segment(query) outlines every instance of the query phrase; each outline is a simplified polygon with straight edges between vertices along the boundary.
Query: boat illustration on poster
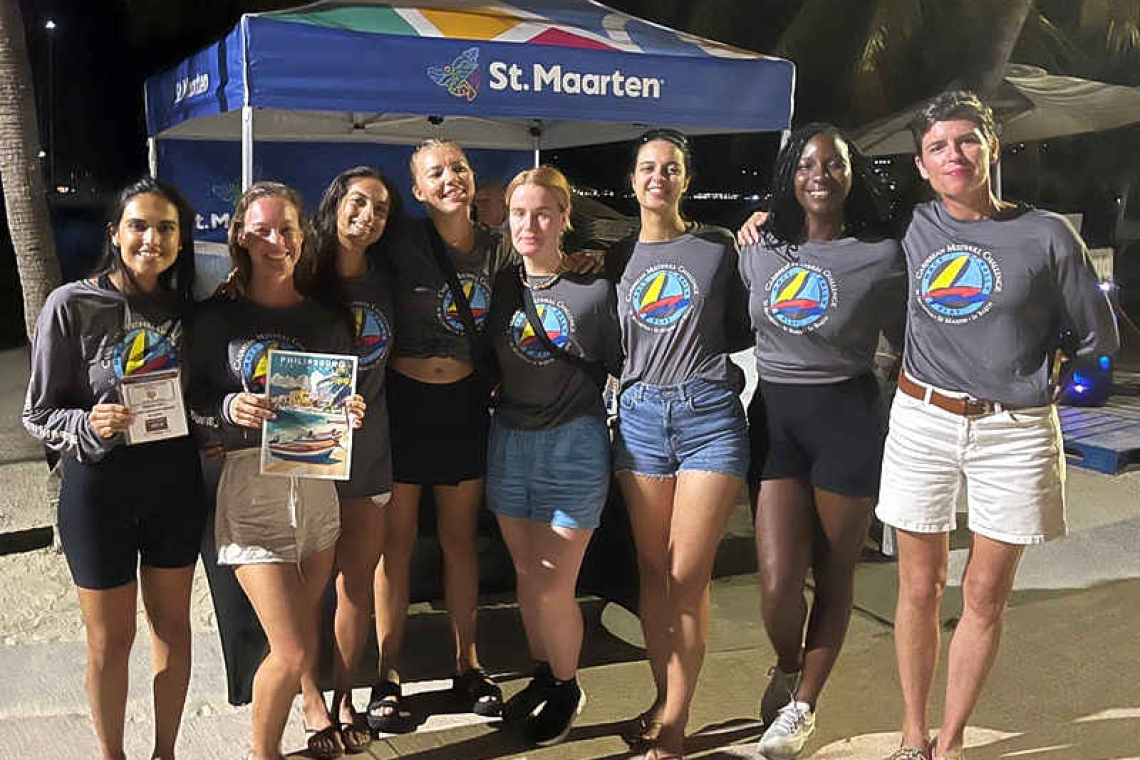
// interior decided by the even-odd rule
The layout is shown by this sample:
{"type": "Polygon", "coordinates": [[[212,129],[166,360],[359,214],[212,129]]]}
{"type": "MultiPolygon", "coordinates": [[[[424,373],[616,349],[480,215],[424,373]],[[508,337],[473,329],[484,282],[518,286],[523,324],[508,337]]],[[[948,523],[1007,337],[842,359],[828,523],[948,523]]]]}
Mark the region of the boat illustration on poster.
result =
{"type": "Polygon", "coordinates": [[[355,393],[357,357],[348,355],[335,355],[273,349],[269,351],[266,375],[266,391],[277,418],[265,422],[262,435],[261,474],[345,480],[350,477],[352,434],[343,405],[345,400],[355,393]]]}

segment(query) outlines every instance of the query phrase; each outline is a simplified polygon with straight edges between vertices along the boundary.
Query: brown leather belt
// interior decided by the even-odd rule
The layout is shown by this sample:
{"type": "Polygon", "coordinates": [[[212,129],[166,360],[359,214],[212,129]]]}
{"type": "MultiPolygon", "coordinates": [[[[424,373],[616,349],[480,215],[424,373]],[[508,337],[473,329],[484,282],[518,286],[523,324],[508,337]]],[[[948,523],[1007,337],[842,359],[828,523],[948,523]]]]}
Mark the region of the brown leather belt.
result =
{"type": "Polygon", "coordinates": [[[898,383],[898,389],[907,395],[935,406],[948,412],[962,416],[974,416],[985,415],[1015,408],[1011,406],[992,401],[949,396],[941,393],[910,378],[904,372],[899,374],[898,383]]]}

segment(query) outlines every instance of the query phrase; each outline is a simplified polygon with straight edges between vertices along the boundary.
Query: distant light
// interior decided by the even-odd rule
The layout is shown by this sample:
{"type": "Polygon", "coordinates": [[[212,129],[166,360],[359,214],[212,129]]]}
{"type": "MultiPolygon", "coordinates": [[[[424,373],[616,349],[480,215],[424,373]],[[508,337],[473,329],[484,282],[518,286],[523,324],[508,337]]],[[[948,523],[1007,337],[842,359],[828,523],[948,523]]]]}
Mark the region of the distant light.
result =
{"type": "Polygon", "coordinates": [[[46,151],[42,149],[40,149],[37,154],[37,157],[42,159],[46,157],[46,151]]]}
{"type": "Polygon", "coordinates": [[[58,194],[64,195],[73,192],[73,188],[67,185],[57,185],[55,189],[58,194]]]}
{"type": "Polygon", "coordinates": [[[1112,288],[1114,284],[1110,281],[1099,282],[1098,287],[1102,292],[1109,292],[1112,288]]]}
{"type": "Polygon", "coordinates": [[[45,24],[45,30],[53,31],[58,27],[52,19],[48,19],[45,24]]]}
{"type": "Polygon", "coordinates": [[[1106,371],[1110,369],[1110,357],[1106,355],[1101,355],[1098,359],[1098,363],[1101,369],[1106,371]]]}
{"type": "Polygon", "coordinates": [[[1073,386],[1074,393],[1081,394],[1086,391],[1086,386],[1081,384],[1077,384],[1073,386]]]}
{"type": "Polygon", "coordinates": [[[1084,375],[1079,372],[1074,372],[1072,376],[1072,381],[1078,385],[1082,385],[1087,383],[1090,381],[1084,375]]]}

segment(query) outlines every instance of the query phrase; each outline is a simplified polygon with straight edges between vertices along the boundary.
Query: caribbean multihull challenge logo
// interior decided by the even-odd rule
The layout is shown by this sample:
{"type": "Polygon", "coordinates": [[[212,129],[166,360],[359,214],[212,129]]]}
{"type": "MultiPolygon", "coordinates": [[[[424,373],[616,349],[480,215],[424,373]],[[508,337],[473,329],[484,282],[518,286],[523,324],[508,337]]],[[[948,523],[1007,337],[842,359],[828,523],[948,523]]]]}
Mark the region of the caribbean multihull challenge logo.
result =
{"type": "Polygon", "coordinates": [[[269,353],[270,349],[293,350],[305,350],[284,337],[270,336],[259,336],[255,339],[244,341],[237,349],[238,365],[243,387],[247,392],[260,393],[265,392],[269,353]]]}
{"type": "MultiPolygon", "coordinates": [[[[481,277],[467,273],[459,273],[458,278],[469,305],[477,329],[482,331],[490,305],[491,290],[486,280],[481,277]]],[[[467,332],[460,312],[452,296],[450,287],[445,284],[438,292],[437,318],[450,332],[461,335],[467,332]]]]}
{"type": "Polygon", "coordinates": [[[992,295],[1002,291],[1002,274],[998,264],[989,251],[966,245],[952,245],[938,251],[927,258],[918,271],[918,301],[927,312],[938,321],[948,324],[960,324],[972,321],[986,314],[993,306],[992,295]]]}
{"type": "MultiPolygon", "coordinates": [[[[533,328],[524,311],[519,310],[514,313],[508,327],[510,344],[514,352],[529,363],[540,366],[550,363],[554,358],[533,328]]],[[[536,303],[535,310],[547,337],[554,346],[560,349],[564,348],[573,329],[572,319],[568,310],[562,304],[536,303]]]]}
{"type": "Polygon", "coordinates": [[[353,352],[357,355],[361,370],[373,365],[385,356],[391,341],[391,330],[387,320],[383,313],[370,304],[362,302],[354,302],[351,307],[355,323],[353,345],[353,352]]]}
{"type": "Polygon", "coordinates": [[[179,355],[168,336],[155,331],[149,327],[137,327],[127,331],[122,338],[115,342],[112,352],[111,363],[116,376],[121,378],[141,374],[179,367],[179,355]]]}
{"type": "Polygon", "coordinates": [[[830,270],[823,270],[812,264],[788,264],[775,273],[766,285],[768,296],[765,312],[773,323],[790,333],[799,334],[818,329],[830,319],[829,310],[837,303],[837,289],[830,270]]]}
{"type": "Polygon", "coordinates": [[[672,264],[662,264],[650,268],[640,275],[631,288],[628,297],[635,321],[644,328],[654,332],[666,332],[686,316],[692,308],[694,298],[698,292],[696,282],[684,267],[672,264]]]}
{"type": "MultiPolygon", "coordinates": [[[[600,97],[633,98],[661,100],[665,80],[659,77],[631,75],[617,68],[607,72],[590,72],[574,70],[559,63],[553,64],[533,63],[529,67],[503,61],[491,61],[487,67],[489,88],[493,91],[528,92],[600,97]]],[[[480,49],[472,47],[465,50],[444,66],[428,66],[427,75],[434,83],[446,89],[451,95],[471,102],[477,97],[482,81],[482,69],[478,62],[480,49]]]]}

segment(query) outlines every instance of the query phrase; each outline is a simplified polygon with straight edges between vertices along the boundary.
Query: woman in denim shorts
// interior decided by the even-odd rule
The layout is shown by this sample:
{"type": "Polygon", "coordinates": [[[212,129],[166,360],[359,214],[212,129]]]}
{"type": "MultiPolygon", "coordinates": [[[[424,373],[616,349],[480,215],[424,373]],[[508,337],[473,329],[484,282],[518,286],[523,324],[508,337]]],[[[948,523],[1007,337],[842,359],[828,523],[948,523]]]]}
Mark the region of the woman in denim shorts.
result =
{"type": "Polygon", "coordinates": [[[992,111],[969,92],[946,92],[927,103],[912,124],[918,170],[939,197],[916,208],[903,240],[909,275],[905,360],[891,412],[877,516],[898,530],[899,592],[895,634],[904,704],[902,744],[891,760],[962,760],[964,729],[997,653],[1004,611],[1024,547],[1064,535],[1064,451],[1050,383],[1052,357],[1066,328],[1073,338],[1062,347],[1070,356],[1092,359],[1114,351],[1120,345],[1112,313],[1080,238],[1062,216],[997,199],[990,189],[990,169],[1000,155],[992,111]],[[940,730],[933,740],[927,734],[926,709],[940,649],[938,611],[947,573],[949,542],[960,494],[967,507],[972,543],[962,583],[964,605],[950,646],[945,704],[940,730]]]}
{"type": "Polygon", "coordinates": [[[504,721],[524,721],[527,740],[539,745],[552,745],[565,737],[586,699],[576,677],[583,632],[582,616],[575,597],[576,580],[588,544],[606,500],[610,477],[610,443],[601,391],[608,369],[616,374],[620,365],[620,338],[613,285],[602,277],[565,273],[560,242],[569,225],[571,191],[568,181],[556,168],[545,166],[519,173],[506,189],[511,237],[524,262],[501,273],[494,286],[489,328],[502,376],[490,433],[486,485],[488,507],[494,512],[516,570],[519,604],[534,672],[531,682],[503,706],[504,721]],[[529,315],[524,293],[534,305],[529,315]]]}
{"type": "Polygon", "coordinates": [[[748,429],[739,396],[744,376],[728,355],[751,344],[746,292],[738,274],[735,241],[727,231],[687,222],[680,214],[679,203],[691,180],[692,161],[687,138],[673,130],[651,130],[638,140],[630,181],[640,205],[640,228],[637,238],[612,250],[606,262],[618,284],[618,311],[626,357],[621,382],[619,420],[614,443],[614,466],[630,515],[640,574],[639,612],[657,694],[651,708],[634,720],[625,737],[632,745],[647,746],[650,760],[681,757],[689,708],[704,655],[708,615],[708,589],[715,552],[727,518],[739,495],[750,462],[748,429]]]}

